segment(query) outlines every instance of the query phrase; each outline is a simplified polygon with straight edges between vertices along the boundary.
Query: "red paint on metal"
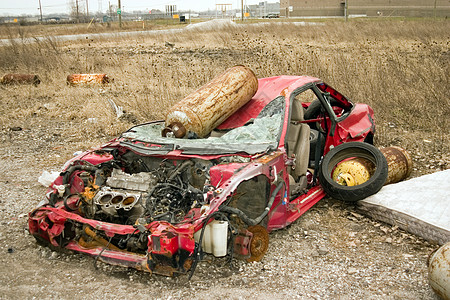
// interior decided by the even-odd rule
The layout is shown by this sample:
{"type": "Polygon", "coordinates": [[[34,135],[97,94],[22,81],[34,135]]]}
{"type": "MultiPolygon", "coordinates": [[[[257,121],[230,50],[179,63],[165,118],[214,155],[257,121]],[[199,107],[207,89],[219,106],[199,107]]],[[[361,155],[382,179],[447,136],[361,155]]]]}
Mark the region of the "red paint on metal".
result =
{"type": "Polygon", "coordinates": [[[128,252],[122,251],[118,251],[106,249],[104,247],[86,248],[81,247],[78,243],[72,241],[64,248],[75,251],[87,254],[95,257],[99,257],[99,259],[110,264],[117,265],[125,267],[131,267],[143,271],[151,272],[147,267],[147,259],[146,255],[139,254],[128,252]]]}
{"type": "Polygon", "coordinates": [[[291,223],[297,219],[304,213],[308,210],[326,195],[320,185],[319,185],[309,190],[307,194],[301,196],[295,199],[290,203],[289,216],[287,220],[287,224],[291,223]]]}
{"type": "Polygon", "coordinates": [[[71,176],[70,185],[70,192],[71,194],[75,194],[83,192],[85,187],[84,188],[84,183],[82,179],[78,176],[83,172],[78,171],[77,172],[73,172],[75,173],[71,176]]]}
{"type": "Polygon", "coordinates": [[[161,248],[161,252],[167,253],[169,252],[173,255],[180,248],[192,253],[195,247],[195,242],[193,237],[194,233],[194,226],[190,223],[186,223],[175,226],[167,222],[153,222],[149,225],[151,233],[151,236],[156,236],[160,237],[161,248]]]}
{"type": "Polygon", "coordinates": [[[38,211],[44,213],[50,218],[56,219],[56,216],[61,217],[75,221],[80,223],[87,224],[96,229],[104,231],[107,236],[112,236],[115,234],[122,234],[120,235],[128,234],[132,234],[135,230],[134,226],[128,225],[122,225],[89,219],[83,217],[75,213],[65,211],[61,209],[49,207],[41,207],[38,211]]]}
{"type": "Polygon", "coordinates": [[[160,253],[164,253],[169,255],[170,256],[171,256],[177,252],[179,248],[178,247],[178,236],[177,236],[172,233],[169,232],[164,235],[160,236],[160,239],[161,249],[160,253]]]}
{"type": "Polygon", "coordinates": [[[92,164],[95,165],[109,161],[113,159],[113,155],[109,154],[111,153],[105,152],[94,151],[92,152],[86,153],[86,154],[79,158],[92,164]]]}
{"type": "Polygon", "coordinates": [[[276,77],[263,78],[258,80],[258,91],[250,101],[216,128],[219,129],[230,129],[240,127],[247,123],[251,118],[256,118],[263,108],[274,99],[282,94],[283,90],[287,89],[289,93],[297,88],[309,83],[318,82],[321,80],[316,78],[307,76],[278,76],[276,77]]]}
{"type": "Polygon", "coordinates": [[[229,163],[231,164],[218,165],[211,167],[209,173],[210,171],[210,181],[213,186],[218,187],[223,183],[228,180],[229,180],[232,175],[240,168],[246,167],[247,163],[229,163]]]}
{"type": "Polygon", "coordinates": [[[357,104],[353,109],[348,117],[343,120],[337,124],[337,132],[341,140],[345,142],[352,141],[359,141],[364,140],[365,136],[370,132],[373,131],[374,125],[373,120],[374,116],[373,111],[371,107],[365,104],[357,104]]]}
{"type": "Polygon", "coordinates": [[[250,243],[253,236],[251,232],[247,230],[243,230],[242,232],[239,232],[234,241],[234,253],[239,256],[243,258],[249,258],[250,256],[250,243]]]}
{"type": "Polygon", "coordinates": [[[347,98],[337,91],[325,83],[321,82],[323,83],[318,84],[317,87],[324,92],[329,93],[335,99],[340,102],[343,108],[345,108],[350,109],[353,105],[347,98]]]}

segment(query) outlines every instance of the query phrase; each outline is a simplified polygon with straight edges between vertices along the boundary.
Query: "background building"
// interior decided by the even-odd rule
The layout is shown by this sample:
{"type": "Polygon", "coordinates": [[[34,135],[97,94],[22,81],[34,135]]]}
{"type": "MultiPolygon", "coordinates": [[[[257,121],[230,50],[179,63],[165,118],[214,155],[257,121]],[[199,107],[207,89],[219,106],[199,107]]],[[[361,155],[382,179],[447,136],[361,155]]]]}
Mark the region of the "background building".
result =
{"type": "Polygon", "coordinates": [[[247,7],[247,11],[250,12],[250,16],[252,17],[263,18],[270,17],[276,15],[278,16],[280,13],[280,2],[270,3],[266,1],[263,1],[258,4],[252,5],[248,5],[247,7]]]}
{"type": "Polygon", "coordinates": [[[345,7],[347,4],[347,16],[395,16],[418,17],[446,17],[450,16],[450,0],[346,0],[280,0],[280,16],[297,17],[322,16],[345,16],[345,7]]]}

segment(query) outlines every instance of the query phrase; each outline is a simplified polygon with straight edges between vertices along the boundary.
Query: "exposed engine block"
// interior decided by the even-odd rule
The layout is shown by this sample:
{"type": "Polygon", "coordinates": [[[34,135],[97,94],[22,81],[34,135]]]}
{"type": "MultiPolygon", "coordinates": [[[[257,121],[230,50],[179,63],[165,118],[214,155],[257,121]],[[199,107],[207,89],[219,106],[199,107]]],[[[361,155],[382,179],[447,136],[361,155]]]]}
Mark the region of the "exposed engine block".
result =
{"type": "Polygon", "coordinates": [[[119,169],[113,169],[111,176],[107,180],[107,185],[114,188],[141,191],[145,192],[150,190],[149,189],[157,183],[157,179],[156,176],[149,172],[144,172],[132,174],[128,174],[119,169]]]}
{"type": "Polygon", "coordinates": [[[130,174],[116,168],[112,169],[110,175],[106,180],[104,185],[97,190],[92,202],[95,213],[97,219],[120,223],[134,224],[137,219],[144,217],[149,221],[158,220],[166,220],[172,222],[180,222],[190,208],[203,200],[202,192],[191,185],[189,178],[192,180],[192,171],[194,163],[187,161],[183,163],[176,166],[169,164],[162,164],[160,168],[156,169],[151,172],[142,172],[130,174]]]}

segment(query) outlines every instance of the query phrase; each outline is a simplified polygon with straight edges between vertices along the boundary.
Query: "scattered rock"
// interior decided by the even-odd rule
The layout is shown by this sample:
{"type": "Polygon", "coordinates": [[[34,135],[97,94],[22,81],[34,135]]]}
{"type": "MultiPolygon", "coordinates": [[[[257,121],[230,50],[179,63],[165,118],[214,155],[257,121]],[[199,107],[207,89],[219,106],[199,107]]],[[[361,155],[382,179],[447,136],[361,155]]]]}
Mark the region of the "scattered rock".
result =
{"type": "Polygon", "coordinates": [[[352,242],[349,242],[346,244],[350,247],[356,247],[357,246],[355,242],[351,241],[352,242]]]}
{"type": "Polygon", "coordinates": [[[321,255],[325,255],[329,252],[327,248],[323,246],[320,246],[318,250],[318,254],[321,255]]]}
{"type": "Polygon", "coordinates": [[[359,220],[363,218],[363,216],[359,214],[354,212],[350,212],[350,214],[354,217],[359,220]]]}
{"type": "Polygon", "coordinates": [[[350,267],[347,272],[347,273],[351,275],[354,274],[358,273],[358,270],[356,268],[350,267]]]}

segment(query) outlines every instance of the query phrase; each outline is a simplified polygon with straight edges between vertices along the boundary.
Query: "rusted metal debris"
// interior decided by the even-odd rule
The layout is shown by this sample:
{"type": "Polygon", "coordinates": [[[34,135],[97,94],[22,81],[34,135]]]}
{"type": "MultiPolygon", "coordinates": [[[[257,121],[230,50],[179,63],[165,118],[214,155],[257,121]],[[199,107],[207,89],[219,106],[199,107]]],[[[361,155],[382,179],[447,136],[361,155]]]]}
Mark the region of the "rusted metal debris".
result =
{"type": "Polygon", "coordinates": [[[400,147],[395,146],[391,146],[386,148],[380,149],[383,154],[386,158],[388,165],[388,177],[384,185],[398,182],[403,180],[410,176],[412,171],[413,165],[411,157],[408,152],[404,149],[400,147]]]}
{"type": "Polygon", "coordinates": [[[77,85],[82,84],[86,85],[97,84],[106,84],[111,82],[112,81],[108,76],[107,74],[72,74],[67,76],[67,83],[71,85],[77,85]]]}
{"type": "Polygon", "coordinates": [[[41,83],[41,81],[38,75],[32,74],[16,74],[10,73],[12,74],[6,74],[0,78],[0,83],[3,84],[32,84],[36,86],[41,83]]]}
{"type": "Polygon", "coordinates": [[[255,94],[258,88],[258,81],[255,75],[249,68],[242,66],[236,66],[230,68],[196,91],[192,93],[172,107],[167,114],[165,121],[166,128],[162,132],[162,136],[172,135],[178,138],[184,138],[190,131],[198,137],[202,138],[206,136],[215,128],[250,100],[255,94]]]}
{"type": "Polygon", "coordinates": [[[446,300],[450,299],[450,241],[436,251],[430,255],[429,262],[429,281],[430,285],[437,295],[438,294],[442,299],[446,300]]]}

